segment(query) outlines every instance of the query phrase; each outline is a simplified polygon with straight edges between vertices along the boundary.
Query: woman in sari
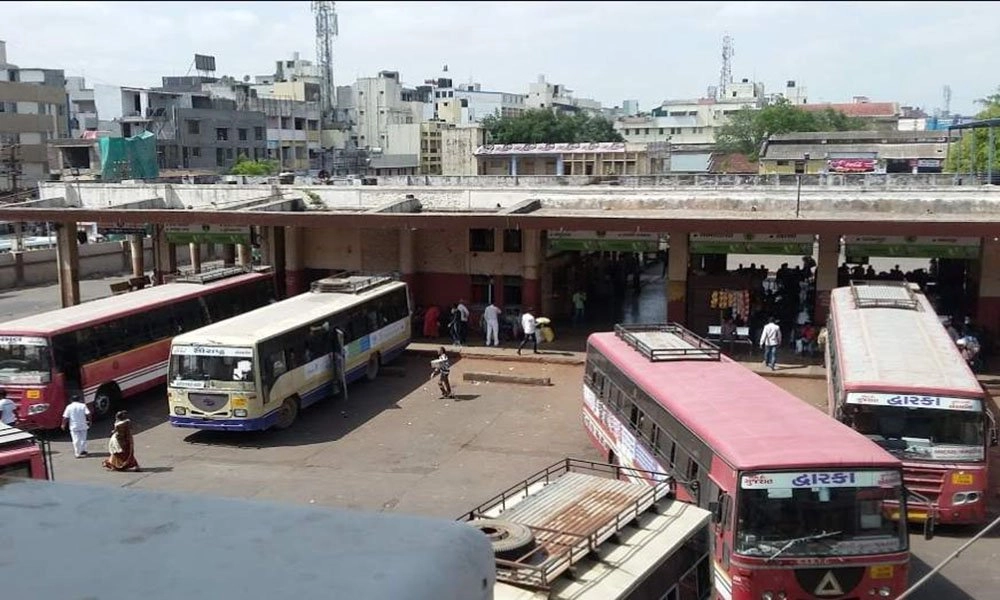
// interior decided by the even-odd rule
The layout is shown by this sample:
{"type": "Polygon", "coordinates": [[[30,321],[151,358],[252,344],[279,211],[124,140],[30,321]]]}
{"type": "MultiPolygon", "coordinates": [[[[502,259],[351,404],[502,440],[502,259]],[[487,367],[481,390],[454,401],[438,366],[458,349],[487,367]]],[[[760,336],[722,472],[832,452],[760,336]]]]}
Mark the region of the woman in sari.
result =
{"type": "Polygon", "coordinates": [[[134,440],[131,429],[131,423],[127,416],[126,411],[119,411],[116,415],[114,429],[109,440],[109,458],[104,461],[104,467],[109,470],[120,471],[134,470],[139,472],[140,468],[134,456],[134,440]]]}

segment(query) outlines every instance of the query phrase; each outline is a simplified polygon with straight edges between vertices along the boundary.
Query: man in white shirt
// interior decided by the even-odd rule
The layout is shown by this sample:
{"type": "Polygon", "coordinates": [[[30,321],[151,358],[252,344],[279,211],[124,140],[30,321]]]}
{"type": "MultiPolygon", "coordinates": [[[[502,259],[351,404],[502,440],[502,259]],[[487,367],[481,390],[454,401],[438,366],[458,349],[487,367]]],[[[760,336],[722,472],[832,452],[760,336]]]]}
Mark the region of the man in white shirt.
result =
{"type": "Polygon", "coordinates": [[[521,342],[518,347],[517,354],[520,355],[523,348],[529,339],[532,341],[534,353],[538,355],[537,326],[536,318],[530,312],[534,309],[530,307],[521,315],[521,322],[523,333],[523,337],[521,342]]]}
{"type": "Polygon", "coordinates": [[[470,312],[464,303],[464,299],[460,299],[456,308],[458,309],[460,319],[459,324],[459,334],[461,343],[465,345],[468,331],[468,323],[470,312]]]}
{"type": "Polygon", "coordinates": [[[486,327],[486,345],[490,347],[492,339],[492,345],[498,347],[499,345],[498,333],[499,329],[499,317],[502,311],[491,301],[488,306],[484,309],[483,317],[486,327]]]}
{"type": "Polygon", "coordinates": [[[16,413],[16,404],[8,398],[5,390],[0,390],[0,421],[4,424],[13,426],[16,422],[17,418],[16,413]]]}
{"type": "Polygon", "coordinates": [[[760,339],[760,345],[764,351],[764,364],[773,370],[776,370],[776,361],[777,349],[781,343],[781,330],[772,316],[763,328],[760,339]]]}
{"type": "Polygon", "coordinates": [[[62,429],[70,432],[73,444],[75,458],[87,456],[86,446],[88,430],[91,423],[91,413],[89,409],[83,401],[82,395],[78,394],[74,394],[70,404],[64,409],[62,429]]]}

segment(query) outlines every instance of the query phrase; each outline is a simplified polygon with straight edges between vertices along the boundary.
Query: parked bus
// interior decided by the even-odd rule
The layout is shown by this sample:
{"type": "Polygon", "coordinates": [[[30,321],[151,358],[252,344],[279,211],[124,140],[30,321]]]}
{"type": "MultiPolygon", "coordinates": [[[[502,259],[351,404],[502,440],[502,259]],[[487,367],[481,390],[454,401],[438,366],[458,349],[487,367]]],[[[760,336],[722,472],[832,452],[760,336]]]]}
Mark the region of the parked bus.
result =
{"type": "Polygon", "coordinates": [[[81,393],[97,419],[107,415],[119,401],[165,382],[170,339],[175,335],[265,304],[274,299],[271,273],[228,269],[101,299],[18,319],[0,324],[0,384],[18,405],[18,425],[26,429],[52,429],[60,427],[64,408],[69,394],[81,393]]]}
{"type": "Polygon", "coordinates": [[[0,423],[0,477],[17,477],[35,479],[52,479],[51,453],[48,442],[16,427],[0,423]]]}
{"type": "Polygon", "coordinates": [[[904,282],[853,282],[851,286],[832,290],[826,356],[829,413],[864,434],[903,461],[905,485],[915,493],[906,516],[911,520],[925,521],[929,516],[942,523],[983,523],[987,520],[988,444],[995,443],[996,427],[992,416],[985,404],[987,396],[925,296],[916,287],[904,282]]]}
{"type": "Polygon", "coordinates": [[[677,497],[713,512],[712,545],[714,598],[729,600],[895,597],[906,587],[909,556],[906,522],[889,519],[888,501],[905,505],[900,461],[870,441],[720,353],[717,347],[677,325],[618,325],[614,331],[589,336],[585,374],[583,419],[590,438],[610,462],[638,469],[670,473],[675,480],[677,497]]]}
{"type": "Polygon", "coordinates": [[[172,344],[168,388],[170,421],[173,426],[219,430],[259,430],[290,427],[301,410],[325,397],[345,391],[348,383],[361,378],[376,379],[381,365],[399,356],[411,340],[411,310],[407,285],[390,277],[350,275],[316,281],[308,292],[175,338],[172,344]]]}

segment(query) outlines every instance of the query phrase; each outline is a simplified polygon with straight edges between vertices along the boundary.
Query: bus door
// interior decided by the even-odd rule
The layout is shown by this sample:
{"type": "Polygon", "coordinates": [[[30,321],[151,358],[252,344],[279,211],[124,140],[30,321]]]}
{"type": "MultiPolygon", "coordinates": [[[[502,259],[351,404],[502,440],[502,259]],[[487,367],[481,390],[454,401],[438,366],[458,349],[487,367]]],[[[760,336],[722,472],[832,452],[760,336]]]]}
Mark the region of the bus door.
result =
{"type": "Polygon", "coordinates": [[[733,546],[733,519],[732,515],[733,507],[732,496],[725,490],[719,488],[714,481],[710,481],[708,487],[709,497],[716,499],[709,503],[709,510],[712,514],[712,553],[713,561],[727,574],[730,570],[730,563],[733,546]]]}
{"type": "Polygon", "coordinates": [[[338,382],[341,393],[346,401],[348,396],[346,376],[346,351],[345,336],[344,331],[338,327],[335,330],[333,354],[334,354],[334,368],[335,366],[334,380],[338,382]]]}

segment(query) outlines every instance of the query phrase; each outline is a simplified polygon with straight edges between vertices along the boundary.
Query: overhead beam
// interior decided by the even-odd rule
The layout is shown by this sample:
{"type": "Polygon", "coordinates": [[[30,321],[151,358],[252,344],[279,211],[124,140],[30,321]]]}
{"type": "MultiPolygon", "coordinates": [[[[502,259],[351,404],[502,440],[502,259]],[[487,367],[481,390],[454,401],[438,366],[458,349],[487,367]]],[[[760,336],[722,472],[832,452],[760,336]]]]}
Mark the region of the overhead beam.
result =
{"type": "MultiPolygon", "coordinates": [[[[255,205],[245,209],[241,212],[253,212],[257,211],[270,212],[288,212],[297,213],[306,211],[305,202],[300,198],[297,197],[293,198],[281,198],[260,204],[255,205]]],[[[229,214],[228,212],[221,214],[229,214]]]]}
{"type": "Polygon", "coordinates": [[[413,194],[407,194],[403,199],[392,201],[371,209],[365,212],[372,213],[420,213],[422,210],[422,204],[413,194]]]}
{"type": "Polygon", "coordinates": [[[65,197],[51,197],[7,204],[3,205],[6,208],[60,208],[75,207],[67,201],[65,197]]]}
{"type": "Polygon", "coordinates": [[[170,209],[165,199],[160,197],[153,197],[155,198],[150,198],[114,205],[114,209],[124,209],[128,210],[133,209],[154,210],[159,209],[170,209]]]}
{"type": "Polygon", "coordinates": [[[449,213],[380,213],[313,211],[290,212],[273,209],[245,211],[84,209],[76,208],[23,208],[1,207],[0,220],[49,222],[118,222],[164,224],[262,225],[349,228],[420,229],[509,228],[557,230],[587,230],[655,232],[684,231],[703,233],[826,233],[866,235],[893,235],[993,237],[1000,231],[1000,224],[995,220],[970,220],[968,215],[907,215],[907,219],[888,219],[862,213],[812,213],[797,219],[786,216],[769,217],[761,213],[740,213],[696,214],[694,210],[650,211],[650,216],[595,211],[593,215],[580,210],[566,215],[543,214],[449,213]]]}

